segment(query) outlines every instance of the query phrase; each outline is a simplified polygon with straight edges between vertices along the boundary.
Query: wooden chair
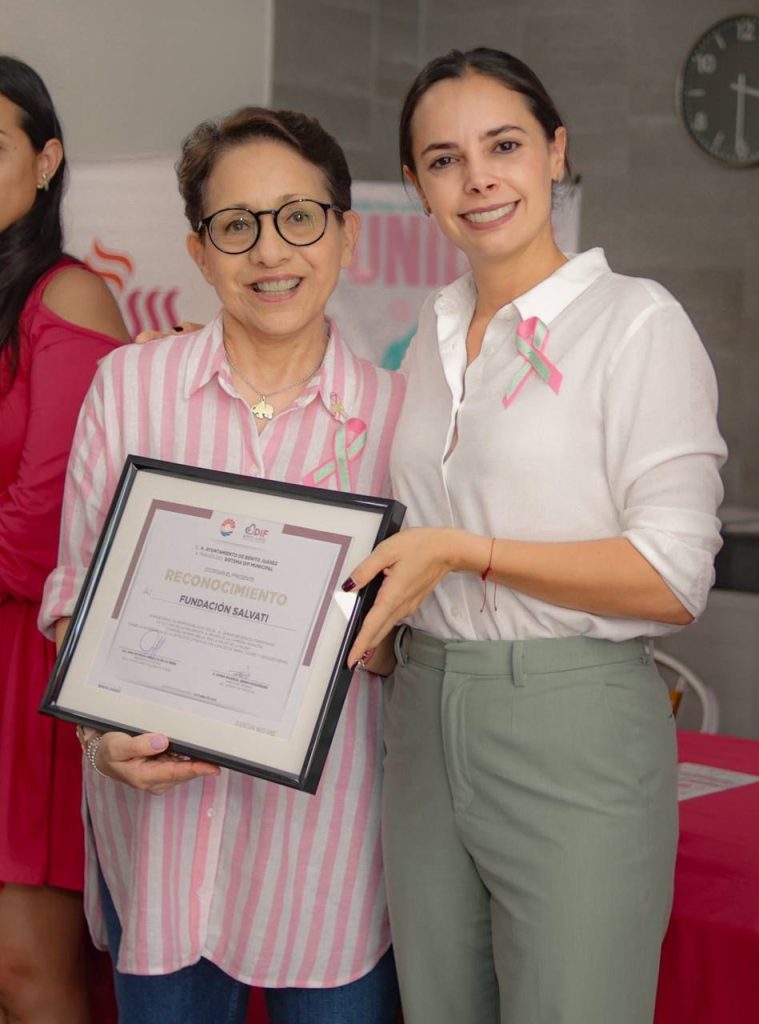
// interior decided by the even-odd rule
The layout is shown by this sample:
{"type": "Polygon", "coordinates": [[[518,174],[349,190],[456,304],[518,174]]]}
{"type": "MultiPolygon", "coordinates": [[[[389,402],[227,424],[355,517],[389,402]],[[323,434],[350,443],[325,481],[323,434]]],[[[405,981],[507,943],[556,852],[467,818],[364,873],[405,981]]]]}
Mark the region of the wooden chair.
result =
{"type": "Polygon", "coordinates": [[[694,672],[678,659],[659,650],[654,650],[654,659],[661,675],[668,684],[675,718],[687,693],[696,697],[700,706],[701,716],[699,731],[706,733],[717,733],[719,724],[719,707],[717,698],[713,690],[694,672]]]}

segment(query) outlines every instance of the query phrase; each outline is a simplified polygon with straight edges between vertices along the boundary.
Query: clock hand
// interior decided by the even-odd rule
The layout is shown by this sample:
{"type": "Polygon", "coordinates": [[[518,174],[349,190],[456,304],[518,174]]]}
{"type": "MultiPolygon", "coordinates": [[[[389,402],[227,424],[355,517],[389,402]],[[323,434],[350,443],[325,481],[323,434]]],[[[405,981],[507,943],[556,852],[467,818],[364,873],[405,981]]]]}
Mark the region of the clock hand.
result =
{"type": "Polygon", "coordinates": [[[759,97],[759,89],[751,87],[745,84],[745,75],[739,75],[739,82],[730,83],[730,88],[737,92],[756,97],[759,97]]]}
{"type": "Polygon", "coordinates": [[[735,152],[737,156],[744,157],[746,152],[747,147],[744,135],[745,125],[746,75],[739,72],[736,91],[737,93],[736,102],[735,152]]]}

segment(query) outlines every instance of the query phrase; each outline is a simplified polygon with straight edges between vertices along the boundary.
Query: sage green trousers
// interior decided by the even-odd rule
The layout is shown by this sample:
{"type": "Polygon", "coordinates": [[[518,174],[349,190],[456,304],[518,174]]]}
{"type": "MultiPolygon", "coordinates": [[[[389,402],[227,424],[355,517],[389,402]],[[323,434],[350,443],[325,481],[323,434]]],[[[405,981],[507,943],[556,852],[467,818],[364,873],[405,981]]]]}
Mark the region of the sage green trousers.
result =
{"type": "Polygon", "coordinates": [[[399,645],[400,663],[386,686],[383,844],[395,957],[399,973],[405,1024],[644,1024],[652,1022],[661,943],[670,911],[677,834],[675,733],[669,697],[644,640],[615,642],[580,637],[522,641],[440,641],[424,633],[407,631],[399,645]]]}

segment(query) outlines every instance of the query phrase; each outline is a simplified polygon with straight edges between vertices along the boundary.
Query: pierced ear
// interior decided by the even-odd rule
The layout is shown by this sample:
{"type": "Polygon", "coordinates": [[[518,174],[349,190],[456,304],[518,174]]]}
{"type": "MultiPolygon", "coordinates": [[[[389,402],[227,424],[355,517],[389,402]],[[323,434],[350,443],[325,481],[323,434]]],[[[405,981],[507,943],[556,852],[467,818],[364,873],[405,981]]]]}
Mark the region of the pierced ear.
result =
{"type": "Polygon", "coordinates": [[[554,137],[550,144],[552,152],[552,179],[556,182],[561,182],[564,176],[566,167],[567,132],[565,126],[561,126],[556,129],[554,137]]]}
{"type": "Polygon", "coordinates": [[[37,156],[38,187],[45,187],[44,183],[49,184],[53,179],[59,168],[63,158],[63,148],[59,139],[50,139],[45,144],[43,148],[37,156]]]}

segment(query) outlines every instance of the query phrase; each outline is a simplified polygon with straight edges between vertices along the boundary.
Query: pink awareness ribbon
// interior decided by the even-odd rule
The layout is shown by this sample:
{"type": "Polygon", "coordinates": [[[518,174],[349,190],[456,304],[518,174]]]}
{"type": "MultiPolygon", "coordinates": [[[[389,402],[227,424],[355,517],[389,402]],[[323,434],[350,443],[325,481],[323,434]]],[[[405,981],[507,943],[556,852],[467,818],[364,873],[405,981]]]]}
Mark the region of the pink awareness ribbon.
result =
{"type": "Polygon", "coordinates": [[[537,317],[531,317],[521,323],[517,329],[516,348],[525,361],[514,376],[503,398],[503,406],[507,407],[513,402],[529,376],[533,371],[558,395],[564,377],[556,366],[547,359],[545,351],[549,337],[549,331],[547,325],[537,317]]]}
{"type": "Polygon", "coordinates": [[[360,456],[367,443],[367,426],[361,419],[351,418],[339,426],[335,434],[334,443],[334,458],[329,459],[304,478],[304,484],[312,486],[320,485],[334,475],[338,484],[337,490],[349,491],[351,487],[349,464],[360,456]]]}

